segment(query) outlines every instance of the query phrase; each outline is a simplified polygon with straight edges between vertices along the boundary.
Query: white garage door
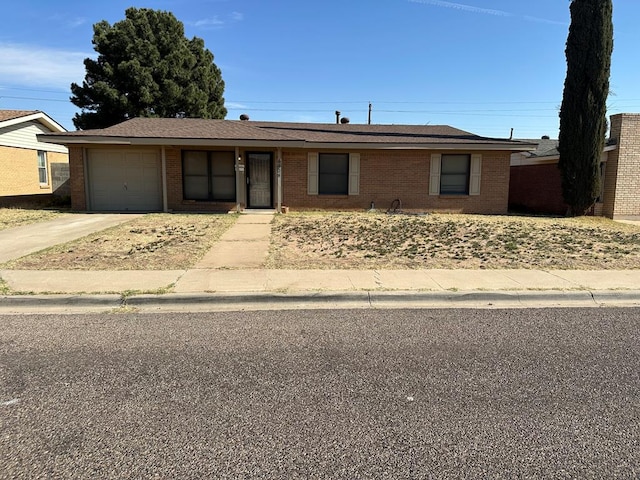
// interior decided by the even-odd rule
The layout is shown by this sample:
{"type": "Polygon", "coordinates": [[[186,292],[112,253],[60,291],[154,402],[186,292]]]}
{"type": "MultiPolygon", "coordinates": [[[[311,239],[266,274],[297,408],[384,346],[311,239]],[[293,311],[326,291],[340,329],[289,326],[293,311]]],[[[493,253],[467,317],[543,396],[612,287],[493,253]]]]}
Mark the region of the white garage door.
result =
{"type": "Polygon", "coordinates": [[[162,210],[161,167],[158,151],[94,150],[88,150],[88,177],[90,206],[91,210],[104,211],[157,211],[162,210]]]}

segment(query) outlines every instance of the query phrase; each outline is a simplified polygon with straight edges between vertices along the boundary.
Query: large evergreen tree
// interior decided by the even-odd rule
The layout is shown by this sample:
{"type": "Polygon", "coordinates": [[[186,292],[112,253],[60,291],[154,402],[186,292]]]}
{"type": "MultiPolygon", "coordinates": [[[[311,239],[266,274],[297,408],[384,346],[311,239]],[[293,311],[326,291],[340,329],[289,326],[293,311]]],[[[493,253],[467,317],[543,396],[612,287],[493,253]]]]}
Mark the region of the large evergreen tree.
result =
{"type": "Polygon", "coordinates": [[[227,112],[224,106],[224,85],[219,68],[215,64],[213,54],[205,48],[203,40],[196,37],[190,40],[185,37],[183,25],[172,13],[143,8],[128,8],[125,13],[125,19],[112,25],[105,21],[94,24],[93,48],[99,54],[96,60],[87,57],[84,62],[86,73],[82,86],[75,83],[71,85],[72,103],[83,110],[72,119],[77,129],[104,128],[133,117],[177,117],[224,118],[227,112]]]}
{"type": "Polygon", "coordinates": [[[613,45],[612,0],[573,0],[570,6],[571,22],[566,47],[567,70],[560,116],[559,150],[560,154],[559,166],[562,176],[563,198],[570,208],[569,215],[583,215],[593,205],[599,194],[600,189],[599,166],[607,129],[606,110],[606,102],[609,91],[610,68],[613,45]]]}

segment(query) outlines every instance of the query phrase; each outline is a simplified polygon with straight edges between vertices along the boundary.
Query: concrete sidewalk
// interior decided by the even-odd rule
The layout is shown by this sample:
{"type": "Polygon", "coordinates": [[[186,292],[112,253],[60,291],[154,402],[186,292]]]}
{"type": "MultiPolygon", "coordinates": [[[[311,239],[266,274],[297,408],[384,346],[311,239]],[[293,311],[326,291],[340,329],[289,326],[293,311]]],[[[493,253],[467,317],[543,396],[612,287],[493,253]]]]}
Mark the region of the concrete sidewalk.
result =
{"type": "Polygon", "coordinates": [[[13,291],[39,293],[84,293],[171,290],[178,294],[223,293],[227,294],[258,293],[298,294],[326,292],[400,291],[406,292],[513,291],[640,291],[640,270],[619,271],[605,270],[591,271],[545,270],[313,270],[211,269],[195,268],[187,271],[38,271],[2,270],[0,276],[13,291]]]}

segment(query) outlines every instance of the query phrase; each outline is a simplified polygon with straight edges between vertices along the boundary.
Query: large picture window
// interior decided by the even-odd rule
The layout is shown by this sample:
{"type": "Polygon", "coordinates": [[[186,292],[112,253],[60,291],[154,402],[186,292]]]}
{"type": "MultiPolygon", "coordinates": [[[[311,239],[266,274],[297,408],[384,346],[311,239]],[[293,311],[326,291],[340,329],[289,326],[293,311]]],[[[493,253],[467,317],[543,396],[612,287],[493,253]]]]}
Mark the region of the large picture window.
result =
{"type": "Polygon", "coordinates": [[[467,154],[443,154],[441,158],[440,185],[440,195],[469,195],[470,162],[471,156],[467,154]]]}
{"type": "Polygon", "coordinates": [[[349,154],[333,153],[320,153],[318,159],[318,194],[323,195],[347,195],[349,192],[349,154]]]}
{"type": "Polygon", "coordinates": [[[185,200],[218,201],[236,201],[235,156],[234,152],[200,151],[183,151],[183,195],[185,200]]]}

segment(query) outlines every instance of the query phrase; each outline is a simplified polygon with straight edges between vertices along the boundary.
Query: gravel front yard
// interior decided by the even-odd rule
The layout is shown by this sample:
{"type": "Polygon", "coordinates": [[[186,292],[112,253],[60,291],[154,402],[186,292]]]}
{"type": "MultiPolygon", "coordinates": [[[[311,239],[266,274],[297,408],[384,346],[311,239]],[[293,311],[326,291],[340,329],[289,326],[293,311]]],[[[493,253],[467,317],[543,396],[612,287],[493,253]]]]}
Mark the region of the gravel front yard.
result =
{"type": "Polygon", "coordinates": [[[551,218],[516,216],[491,216],[448,214],[410,215],[391,215],[367,213],[294,213],[276,217],[273,229],[271,250],[267,263],[268,269],[435,269],[439,268],[476,269],[640,269],[640,228],[594,217],[569,218],[551,218]]]}

